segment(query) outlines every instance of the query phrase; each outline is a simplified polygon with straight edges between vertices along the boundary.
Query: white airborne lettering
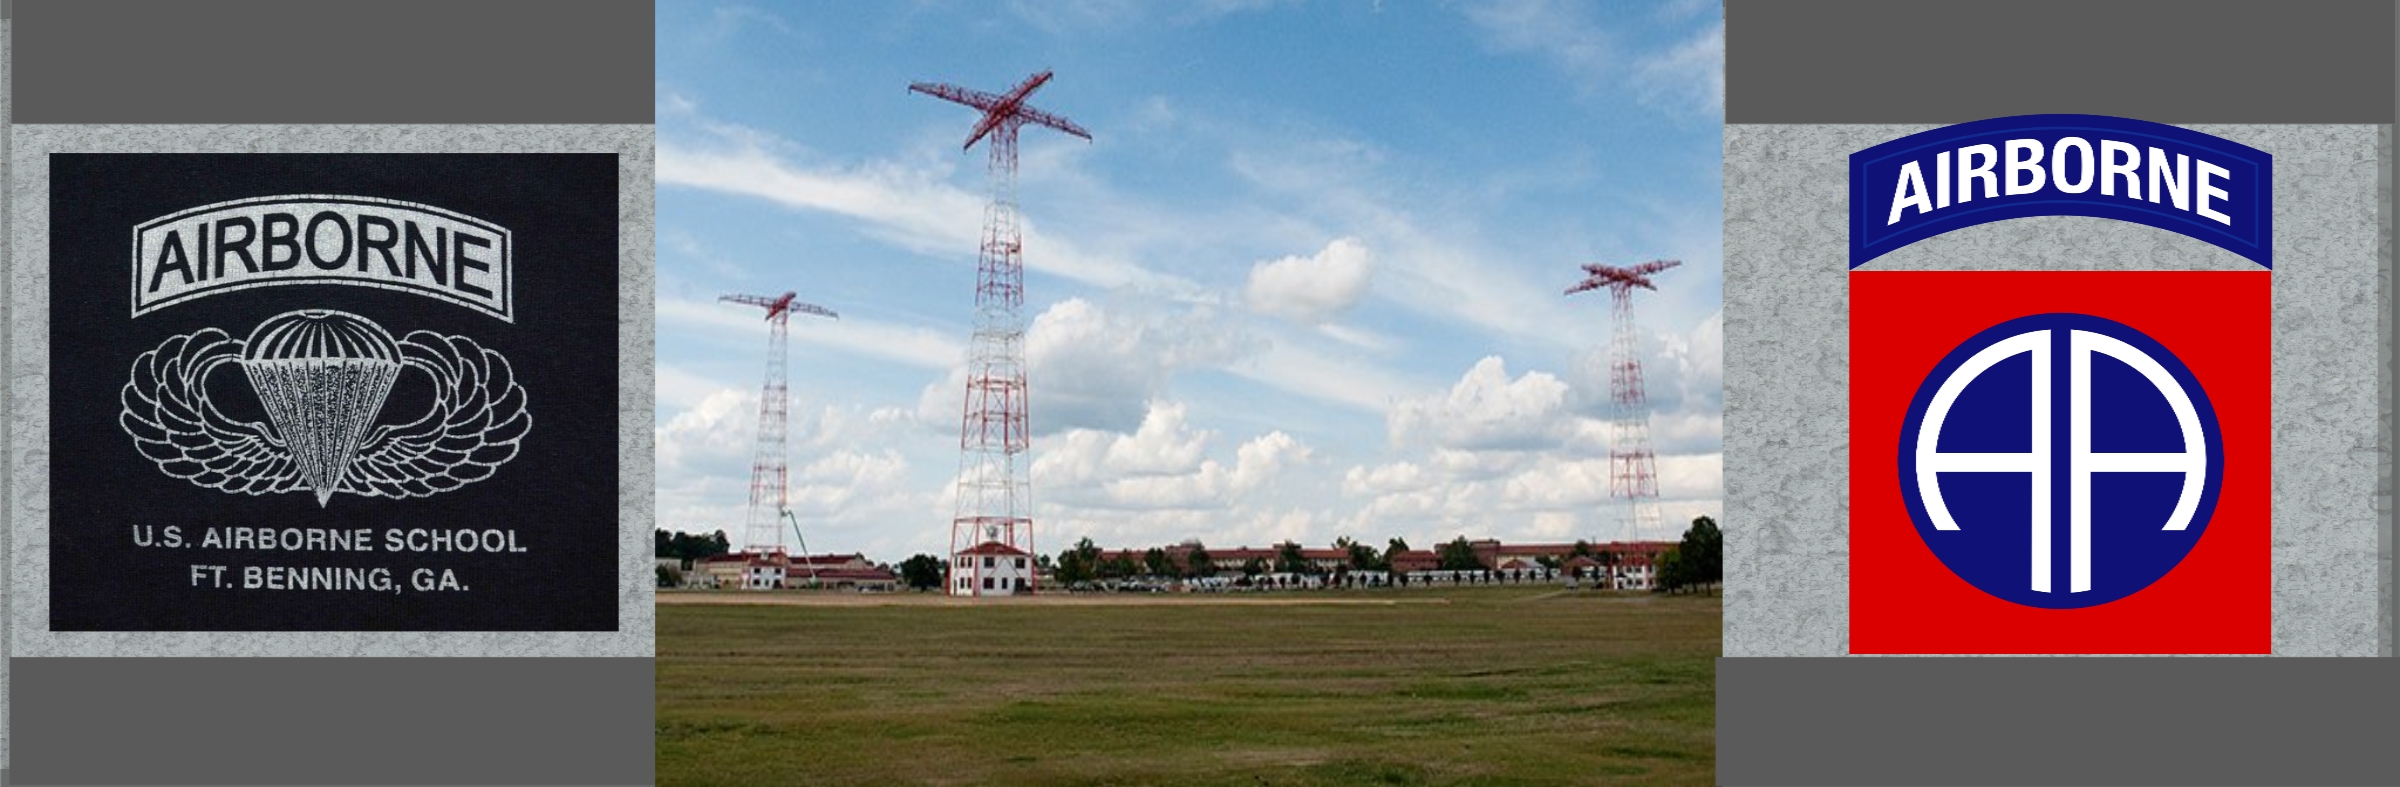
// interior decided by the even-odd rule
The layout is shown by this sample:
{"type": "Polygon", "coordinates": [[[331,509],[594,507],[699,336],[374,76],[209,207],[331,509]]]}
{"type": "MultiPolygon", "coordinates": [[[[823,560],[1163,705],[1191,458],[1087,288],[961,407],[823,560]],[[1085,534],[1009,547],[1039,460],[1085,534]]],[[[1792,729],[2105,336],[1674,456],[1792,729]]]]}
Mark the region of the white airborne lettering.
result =
{"type": "Polygon", "coordinates": [[[1979,197],[2035,195],[2049,190],[2064,194],[2086,194],[2096,185],[2101,196],[2173,206],[2230,227],[2232,218],[2210,205],[2226,201],[2232,173],[2222,166],[2181,153],[2171,155],[2157,147],[2144,148],[2124,141],[2068,136],[2046,146],[2039,139],[2010,139],[1996,147],[1990,144],[1969,145],[1936,153],[1930,162],[1935,174],[1930,190],[1924,164],[1919,160],[1906,161],[1897,172],[1887,225],[1897,224],[1911,206],[1920,215],[1964,205],[1979,197]]]}
{"type": "Polygon", "coordinates": [[[378,198],[334,195],[288,195],[247,199],[195,208],[149,221],[137,228],[134,245],[133,316],[217,292],[287,284],[345,284],[413,292],[453,302],[512,322],[511,234],[504,228],[441,208],[378,198]]]}

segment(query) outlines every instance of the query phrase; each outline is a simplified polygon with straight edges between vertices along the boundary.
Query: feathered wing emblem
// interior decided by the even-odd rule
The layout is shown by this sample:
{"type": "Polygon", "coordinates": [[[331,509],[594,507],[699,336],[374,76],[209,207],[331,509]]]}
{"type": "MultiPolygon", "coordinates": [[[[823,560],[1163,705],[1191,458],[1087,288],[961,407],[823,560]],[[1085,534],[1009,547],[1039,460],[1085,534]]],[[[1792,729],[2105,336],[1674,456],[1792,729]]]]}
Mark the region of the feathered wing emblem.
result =
{"type": "Polygon", "coordinates": [[[514,382],[512,369],[504,357],[463,337],[416,330],[401,343],[406,365],[423,370],[433,378],[436,394],[433,410],[410,424],[374,427],[342,478],[346,491],[399,498],[431,495],[486,478],[517,454],[518,442],[531,427],[525,391],[514,382]]]}
{"type": "Polygon", "coordinates": [[[203,487],[254,495],[294,491],[303,483],[282,440],[261,424],[226,419],[209,401],[204,384],[212,370],[228,362],[238,361],[243,343],[212,327],[193,334],[175,336],[136,359],[131,379],[122,390],[121,426],[133,437],[139,450],[170,476],[185,479],[203,487]]]}
{"type": "Polygon", "coordinates": [[[433,495],[484,479],[514,456],[531,423],[525,395],[505,357],[463,337],[416,330],[397,342],[380,326],[358,315],[329,310],[304,310],[271,317],[241,341],[213,328],[171,338],[138,358],[123,393],[121,423],[141,452],[170,476],[222,491],[255,495],[310,490],[323,507],[335,493],[401,498],[433,495]],[[210,402],[207,384],[211,372],[229,363],[243,370],[269,419],[265,424],[229,418],[210,402]],[[406,368],[424,372],[432,381],[433,403],[425,414],[401,425],[378,422],[391,389],[406,368]]]}

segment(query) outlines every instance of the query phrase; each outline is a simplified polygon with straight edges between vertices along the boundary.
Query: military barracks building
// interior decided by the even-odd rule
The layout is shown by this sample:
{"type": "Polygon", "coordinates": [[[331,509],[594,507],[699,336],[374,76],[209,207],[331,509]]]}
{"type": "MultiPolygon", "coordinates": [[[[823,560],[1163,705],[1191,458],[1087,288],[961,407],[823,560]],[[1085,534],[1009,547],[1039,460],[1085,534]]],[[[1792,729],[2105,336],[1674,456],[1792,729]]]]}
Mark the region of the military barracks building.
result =
{"type": "MultiPolygon", "coordinates": [[[[1589,543],[1586,550],[1591,556],[1614,555],[1612,563],[1606,565],[1594,557],[1574,555],[1575,544],[1504,544],[1497,540],[1488,539],[1469,542],[1479,565],[1485,570],[1501,572],[1545,570],[1540,559],[1548,557],[1574,576],[1588,580],[1604,578],[1604,571],[1615,576],[1613,586],[1628,589],[1649,589],[1656,580],[1656,565],[1660,554],[1677,547],[1678,543],[1654,541],[1589,543]]],[[[1205,551],[1217,576],[1229,577],[1242,575],[1244,565],[1255,559],[1272,573],[1287,543],[1267,548],[1212,548],[1187,543],[1159,547],[1178,574],[1186,571],[1194,548],[1205,551]]],[[[1392,573],[1416,576],[1439,573],[1438,549],[1405,550],[1390,556],[1392,573]]],[[[1329,548],[1298,548],[1300,558],[1320,571],[1331,572],[1348,567],[1351,558],[1347,551],[1329,548]]],[[[1137,566],[1143,565],[1148,549],[1128,549],[1101,552],[1101,561],[1129,560],[1137,566]]]]}
{"type": "Polygon", "coordinates": [[[699,560],[692,578],[692,584],[709,587],[751,589],[807,588],[813,579],[818,587],[830,589],[887,591],[898,588],[899,578],[893,572],[869,562],[862,554],[828,555],[760,555],[729,553],[699,560]]]}

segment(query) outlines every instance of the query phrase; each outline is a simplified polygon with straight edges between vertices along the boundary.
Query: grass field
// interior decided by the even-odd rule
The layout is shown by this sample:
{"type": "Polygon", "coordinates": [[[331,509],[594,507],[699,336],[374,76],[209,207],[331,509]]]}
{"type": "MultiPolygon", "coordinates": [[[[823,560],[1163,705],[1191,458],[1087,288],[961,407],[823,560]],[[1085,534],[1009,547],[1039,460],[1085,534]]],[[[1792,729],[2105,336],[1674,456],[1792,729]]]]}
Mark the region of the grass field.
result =
{"type": "Polygon", "coordinates": [[[737,594],[662,594],[658,611],[657,778],[661,785],[1454,785],[1713,784],[1714,661],[1721,648],[1721,599],[1563,592],[1553,586],[1216,597],[1057,598],[971,607],[924,596],[825,598],[822,603],[718,604],[737,594]]]}

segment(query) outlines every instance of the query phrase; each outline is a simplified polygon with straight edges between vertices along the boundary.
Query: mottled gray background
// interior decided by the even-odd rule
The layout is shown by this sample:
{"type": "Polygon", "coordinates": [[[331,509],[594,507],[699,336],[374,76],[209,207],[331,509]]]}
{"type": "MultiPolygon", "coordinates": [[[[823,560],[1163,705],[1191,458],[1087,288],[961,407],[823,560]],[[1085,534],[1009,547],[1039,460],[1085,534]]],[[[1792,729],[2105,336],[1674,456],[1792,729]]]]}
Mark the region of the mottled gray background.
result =
{"type": "MultiPolygon", "coordinates": [[[[0,418],[0,463],[5,465],[0,471],[0,512],[15,507],[14,482],[18,448],[13,439],[10,418],[0,418]]],[[[8,658],[12,652],[9,646],[11,638],[4,620],[0,620],[0,777],[8,767],[8,658]]],[[[0,12],[0,131],[8,128],[13,117],[10,113],[10,22],[8,13],[0,12]]],[[[11,598],[5,540],[0,538],[0,609],[5,609],[11,598]]],[[[8,237],[8,189],[0,187],[0,242],[8,237]]],[[[0,372],[13,380],[16,376],[13,361],[4,354],[11,339],[0,336],[0,372]]],[[[8,320],[11,311],[8,298],[0,298],[0,331],[13,336],[13,325],[8,320]]],[[[8,134],[0,133],[0,182],[6,181],[9,144],[8,134]]],[[[0,273],[11,269],[7,243],[0,243],[0,273]]],[[[14,397],[0,395],[0,402],[14,397]]]]}
{"type": "Polygon", "coordinates": [[[9,267],[7,271],[7,476],[15,486],[0,513],[5,518],[7,611],[13,656],[653,656],[654,622],[651,534],[653,523],[654,129],[648,125],[209,125],[24,125],[11,128],[7,213],[9,267]],[[620,155],[620,394],[619,631],[613,632],[53,632],[48,629],[48,543],[47,450],[50,435],[47,422],[47,367],[49,154],[61,152],[458,152],[594,152],[620,155]]]}
{"type": "MultiPolygon", "coordinates": [[[[1847,155],[1936,125],[1728,125],[1725,130],[1725,460],[1727,555],[1724,656],[1845,656],[1848,648],[1847,155]]],[[[2381,172],[2390,150],[2390,125],[2193,125],[2185,127],[2246,144],[2275,156],[2273,599],[2273,653],[2291,656],[2369,656],[2388,653],[2390,538],[2381,423],[2391,412],[2383,388],[2388,185],[2381,172]]],[[[2198,240],[2143,225],[2086,217],[2039,217],[1976,225],[1905,246],[1864,266],[1873,270],[2256,270],[2254,263],[2198,240]]]]}

